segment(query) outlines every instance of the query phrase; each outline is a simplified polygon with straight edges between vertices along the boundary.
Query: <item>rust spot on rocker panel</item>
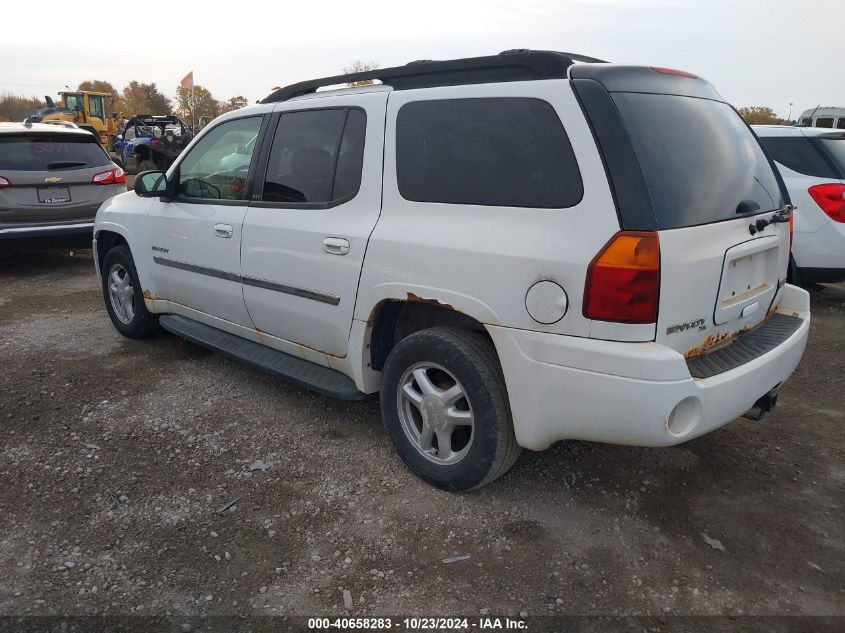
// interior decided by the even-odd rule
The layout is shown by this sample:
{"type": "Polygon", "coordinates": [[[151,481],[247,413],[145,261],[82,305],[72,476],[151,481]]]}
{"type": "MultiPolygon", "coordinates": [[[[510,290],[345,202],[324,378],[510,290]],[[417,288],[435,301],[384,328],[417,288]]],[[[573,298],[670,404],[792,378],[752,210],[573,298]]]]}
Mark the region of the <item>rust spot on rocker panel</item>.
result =
{"type": "Polygon", "coordinates": [[[143,297],[146,299],[156,301],[154,300],[159,300],[162,298],[148,290],[143,290],[143,297]]]}
{"type": "Polygon", "coordinates": [[[460,310],[452,305],[451,304],[443,303],[435,299],[424,298],[417,295],[411,292],[407,292],[407,300],[410,302],[416,302],[429,304],[444,308],[453,311],[460,312],[460,310]]]}

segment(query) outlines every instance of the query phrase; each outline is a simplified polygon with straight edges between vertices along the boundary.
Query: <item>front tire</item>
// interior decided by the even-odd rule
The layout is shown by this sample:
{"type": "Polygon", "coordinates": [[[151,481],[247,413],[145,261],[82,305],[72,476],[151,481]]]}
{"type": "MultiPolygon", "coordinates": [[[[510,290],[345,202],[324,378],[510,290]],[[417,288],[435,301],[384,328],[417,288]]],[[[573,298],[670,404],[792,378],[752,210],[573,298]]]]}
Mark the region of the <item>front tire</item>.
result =
{"type": "Polygon", "coordinates": [[[102,271],[102,288],[107,311],[115,328],[124,336],[137,339],[150,337],[157,331],[158,316],[149,312],[146,308],[140,283],[130,250],[127,245],[118,245],[108,251],[103,261],[102,271]]]}
{"type": "Polygon", "coordinates": [[[399,342],[389,355],[384,367],[381,391],[381,409],[387,432],[402,459],[414,473],[435,487],[450,491],[463,491],[484,486],[504,475],[514,464],[521,450],[516,442],[504,378],[492,343],[480,333],[452,328],[439,327],[417,332],[399,342]]]}

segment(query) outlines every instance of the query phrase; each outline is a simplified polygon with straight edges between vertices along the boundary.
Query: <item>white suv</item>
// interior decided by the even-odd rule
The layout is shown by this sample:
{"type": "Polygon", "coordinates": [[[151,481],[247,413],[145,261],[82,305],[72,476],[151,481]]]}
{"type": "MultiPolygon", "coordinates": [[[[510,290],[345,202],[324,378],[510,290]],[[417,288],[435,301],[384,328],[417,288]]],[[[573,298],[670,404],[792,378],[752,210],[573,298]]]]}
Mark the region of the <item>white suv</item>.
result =
{"type": "Polygon", "coordinates": [[[794,235],[790,273],[790,282],[805,284],[845,281],[845,132],[822,128],[775,126],[754,126],[755,131],[779,169],[795,208],[794,235]]]}
{"type": "Polygon", "coordinates": [[[328,395],[352,399],[379,392],[386,430],[408,467],[433,485],[454,491],[482,486],[508,471],[522,447],[539,451],[560,440],[577,439],[647,446],[671,446],[713,430],[753,409],[756,418],[774,405],[778,386],[792,374],[805,348],[810,316],[807,292],[785,283],[789,254],[791,208],[782,183],[751,130],[707,81],[677,70],[607,64],[568,53],[512,51],[489,57],[431,62],[310,81],[280,89],[257,105],[220,116],[196,138],[167,173],[148,172],[136,178],[135,189],[102,206],[96,220],[95,251],[107,309],[116,328],[127,337],[149,336],[159,323],[166,330],[328,395]],[[337,90],[317,89],[366,79],[381,83],[337,90]],[[233,170],[220,166],[233,153],[248,157],[233,170]]]}

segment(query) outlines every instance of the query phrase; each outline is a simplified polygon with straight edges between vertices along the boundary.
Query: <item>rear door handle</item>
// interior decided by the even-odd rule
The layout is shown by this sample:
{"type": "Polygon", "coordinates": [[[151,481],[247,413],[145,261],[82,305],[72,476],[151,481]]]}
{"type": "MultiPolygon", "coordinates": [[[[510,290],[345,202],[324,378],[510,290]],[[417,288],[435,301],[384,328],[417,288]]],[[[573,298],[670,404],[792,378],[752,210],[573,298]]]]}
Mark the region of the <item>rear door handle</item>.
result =
{"type": "Polygon", "coordinates": [[[332,237],[328,237],[323,240],[323,249],[327,254],[344,255],[348,254],[350,247],[349,241],[342,238],[332,237]]]}
{"type": "Polygon", "coordinates": [[[220,223],[215,225],[214,228],[215,236],[222,238],[231,238],[233,234],[233,229],[232,225],[224,224],[220,223]]]}

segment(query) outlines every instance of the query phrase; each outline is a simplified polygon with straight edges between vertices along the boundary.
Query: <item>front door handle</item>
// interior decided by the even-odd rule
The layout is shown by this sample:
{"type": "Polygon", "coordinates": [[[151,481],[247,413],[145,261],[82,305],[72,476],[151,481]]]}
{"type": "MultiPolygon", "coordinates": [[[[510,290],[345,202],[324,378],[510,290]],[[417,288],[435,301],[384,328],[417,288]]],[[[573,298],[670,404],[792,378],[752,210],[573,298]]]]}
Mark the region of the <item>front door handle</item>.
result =
{"type": "Polygon", "coordinates": [[[231,238],[233,234],[233,229],[232,225],[224,224],[216,224],[214,227],[215,236],[222,238],[231,238]]]}
{"type": "Polygon", "coordinates": [[[327,254],[344,255],[348,254],[350,247],[349,241],[342,238],[328,237],[323,240],[323,249],[327,254]]]}

